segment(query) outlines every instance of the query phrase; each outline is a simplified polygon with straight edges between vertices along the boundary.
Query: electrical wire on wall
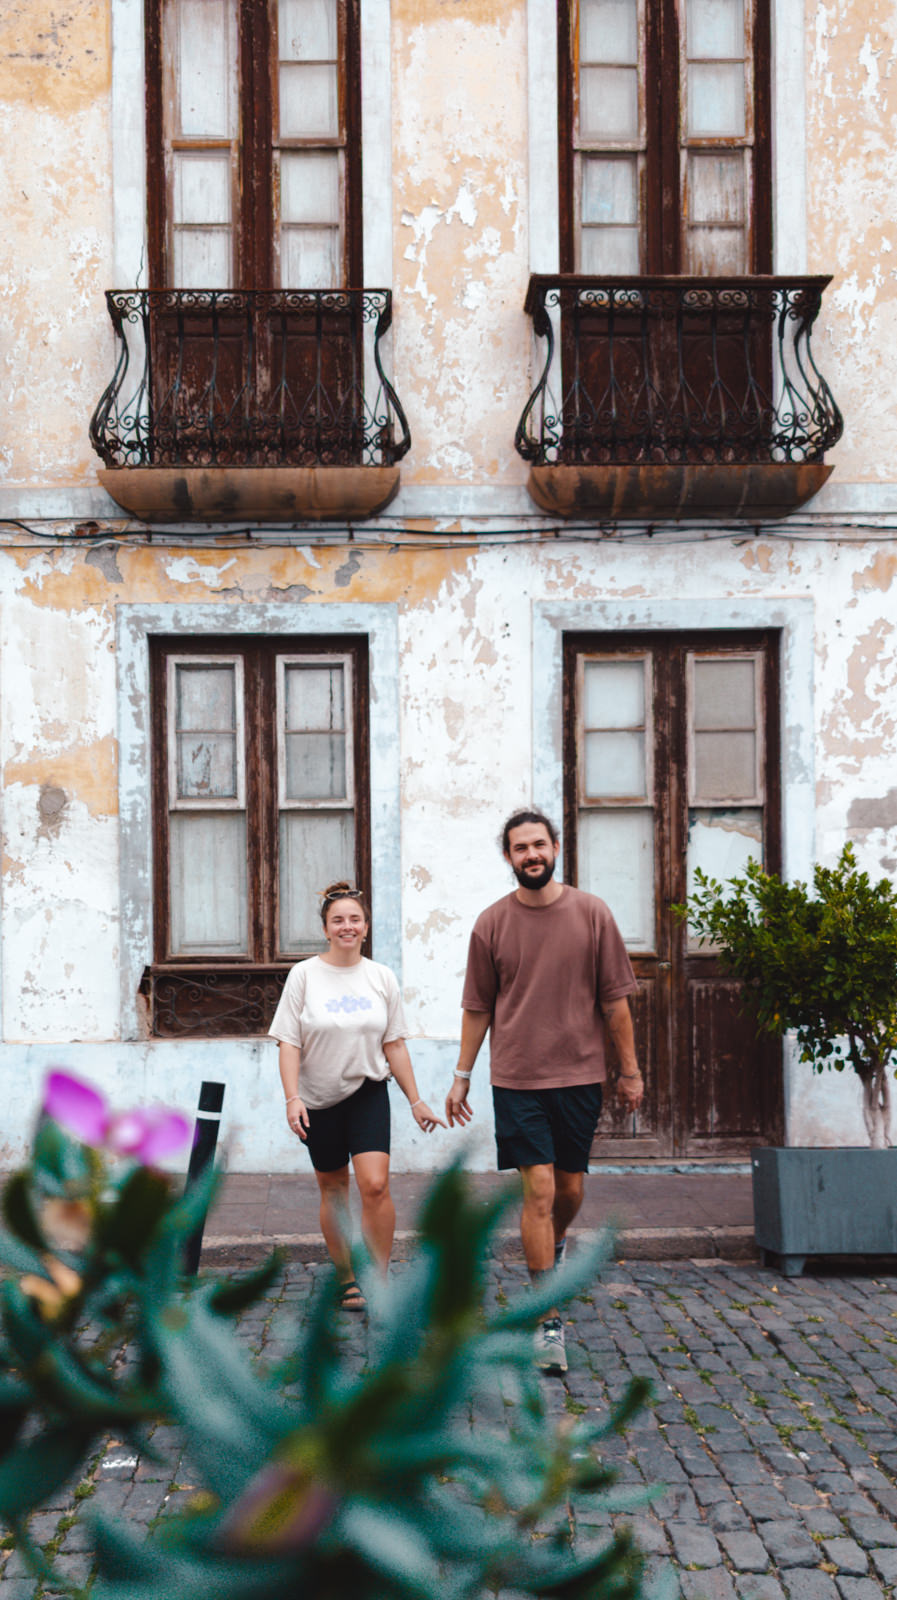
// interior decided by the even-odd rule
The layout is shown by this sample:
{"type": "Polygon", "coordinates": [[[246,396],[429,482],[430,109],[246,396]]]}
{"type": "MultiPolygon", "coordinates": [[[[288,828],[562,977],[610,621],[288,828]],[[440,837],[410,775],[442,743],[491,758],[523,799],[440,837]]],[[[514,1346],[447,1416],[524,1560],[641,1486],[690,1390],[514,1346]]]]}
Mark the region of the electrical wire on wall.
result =
{"type": "MultiPolygon", "coordinates": [[[[208,527],[194,525],[153,527],[129,520],[102,526],[95,521],[44,527],[9,518],[0,520],[0,548],[19,550],[50,546],[138,545],[166,549],[188,545],[203,548],[233,548],[235,544],[256,548],[322,547],[352,547],[376,550],[470,550],[525,545],[550,549],[558,545],[588,543],[677,545],[728,542],[739,545],[760,540],[822,544],[897,543],[897,525],[883,526],[881,522],[852,518],[821,524],[799,518],[780,524],[714,523],[705,527],[672,523],[627,525],[569,521],[558,526],[530,525],[523,521],[496,527],[466,527],[463,531],[449,532],[444,527],[430,533],[404,524],[348,525],[295,524],[281,527],[246,526],[208,527]],[[1,537],[4,528],[28,535],[29,543],[1,537]]],[[[428,523],[458,524],[458,516],[429,517],[428,523]]],[[[469,524],[477,520],[469,517],[462,520],[469,524]]]]}

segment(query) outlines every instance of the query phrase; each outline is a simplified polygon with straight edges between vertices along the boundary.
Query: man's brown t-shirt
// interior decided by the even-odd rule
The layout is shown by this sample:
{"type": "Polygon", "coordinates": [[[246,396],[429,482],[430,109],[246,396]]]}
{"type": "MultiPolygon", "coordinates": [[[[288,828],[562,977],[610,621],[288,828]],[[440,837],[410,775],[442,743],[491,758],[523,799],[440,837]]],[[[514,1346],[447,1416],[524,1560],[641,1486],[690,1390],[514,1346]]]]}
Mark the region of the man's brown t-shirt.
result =
{"type": "Polygon", "coordinates": [[[637,983],[620,933],[607,905],[595,896],[565,885],[562,894],[548,906],[527,907],[512,893],[486,909],[477,920],[471,936],[462,1005],[465,1010],[491,1013],[491,1082],[509,1088],[550,1088],[605,1081],[604,1023],[599,1007],[633,992],[637,983]]]}

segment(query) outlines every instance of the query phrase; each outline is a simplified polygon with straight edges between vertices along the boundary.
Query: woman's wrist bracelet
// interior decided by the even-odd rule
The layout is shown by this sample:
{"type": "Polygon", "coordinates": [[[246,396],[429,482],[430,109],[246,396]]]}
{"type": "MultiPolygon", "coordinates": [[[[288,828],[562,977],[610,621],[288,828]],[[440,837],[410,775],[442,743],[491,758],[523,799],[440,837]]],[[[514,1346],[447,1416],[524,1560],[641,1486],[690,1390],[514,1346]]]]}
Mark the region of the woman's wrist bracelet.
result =
{"type": "Polygon", "coordinates": [[[459,1077],[466,1080],[470,1080],[472,1076],[472,1070],[464,1071],[460,1069],[456,1069],[454,1075],[455,1077],[459,1077]]]}
{"type": "Polygon", "coordinates": [[[290,1104],[293,1101],[301,1098],[300,1094],[295,1094],[287,1098],[285,1102],[286,1105],[290,1104]]]}
{"type": "Polygon", "coordinates": [[[411,1103],[410,1108],[413,1111],[416,1107],[424,1102],[422,1097],[411,1103]]]}

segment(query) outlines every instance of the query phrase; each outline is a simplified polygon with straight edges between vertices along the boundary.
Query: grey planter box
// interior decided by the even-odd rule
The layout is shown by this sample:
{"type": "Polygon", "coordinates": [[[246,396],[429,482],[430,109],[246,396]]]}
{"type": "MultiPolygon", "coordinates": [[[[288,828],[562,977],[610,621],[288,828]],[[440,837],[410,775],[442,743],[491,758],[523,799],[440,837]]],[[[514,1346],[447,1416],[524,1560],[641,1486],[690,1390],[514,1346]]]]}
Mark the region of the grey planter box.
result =
{"type": "Polygon", "coordinates": [[[793,1276],[801,1272],[809,1255],[897,1255],[897,1148],[878,1150],[856,1147],[836,1149],[761,1147],[751,1153],[756,1244],[762,1251],[779,1257],[784,1275],[793,1276]]]}

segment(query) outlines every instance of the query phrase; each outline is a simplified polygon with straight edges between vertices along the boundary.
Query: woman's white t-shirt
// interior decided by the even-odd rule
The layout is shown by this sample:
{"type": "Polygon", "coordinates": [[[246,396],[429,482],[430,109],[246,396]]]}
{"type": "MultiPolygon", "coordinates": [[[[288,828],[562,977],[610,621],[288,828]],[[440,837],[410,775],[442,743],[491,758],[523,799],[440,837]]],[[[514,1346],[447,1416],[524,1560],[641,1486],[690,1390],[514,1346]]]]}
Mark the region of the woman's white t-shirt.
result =
{"type": "Polygon", "coordinates": [[[301,1052],[299,1092],[308,1109],[320,1109],[339,1103],[357,1090],[365,1079],[384,1080],[390,1073],[382,1045],[408,1036],[397,978],[389,968],[366,958],[348,967],[332,965],[314,956],[290,969],[269,1033],[279,1041],[297,1046],[301,1052]]]}

